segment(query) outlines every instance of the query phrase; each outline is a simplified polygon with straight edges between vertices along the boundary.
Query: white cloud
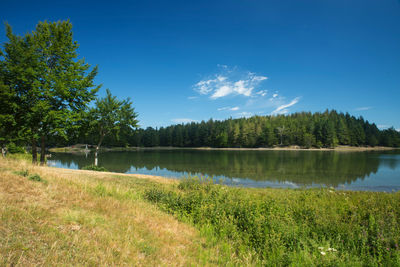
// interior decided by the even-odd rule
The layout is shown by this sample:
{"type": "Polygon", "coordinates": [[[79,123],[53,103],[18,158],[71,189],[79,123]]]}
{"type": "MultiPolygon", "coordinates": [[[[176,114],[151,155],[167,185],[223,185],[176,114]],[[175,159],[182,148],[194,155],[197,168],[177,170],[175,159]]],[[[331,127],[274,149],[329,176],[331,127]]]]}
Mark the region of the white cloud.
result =
{"type": "Polygon", "coordinates": [[[195,84],[193,87],[195,91],[202,95],[210,95],[210,98],[215,100],[216,99],[228,96],[229,95],[240,95],[248,97],[252,95],[255,88],[259,86],[260,83],[268,78],[264,76],[257,75],[251,72],[239,72],[236,68],[230,69],[226,66],[222,65],[218,65],[221,70],[221,73],[213,75],[215,78],[202,80],[195,84]]]}
{"type": "Polygon", "coordinates": [[[286,114],[290,111],[286,108],[288,108],[298,103],[300,99],[301,98],[297,97],[290,102],[291,103],[281,105],[278,107],[273,111],[272,111],[271,115],[280,114],[286,114]]]}
{"type": "Polygon", "coordinates": [[[235,111],[239,110],[239,107],[235,106],[237,107],[225,107],[219,108],[216,110],[221,111],[227,111],[227,110],[231,111],[235,111]]]}
{"type": "Polygon", "coordinates": [[[273,93],[273,98],[275,98],[279,95],[276,93],[274,95],[273,93]]]}
{"type": "Polygon", "coordinates": [[[366,107],[359,107],[354,110],[358,111],[364,111],[372,109],[372,107],[368,106],[366,107]]]}
{"type": "Polygon", "coordinates": [[[234,92],[233,88],[227,85],[223,85],[223,86],[218,87],[211,96],[212,99],[215,99],[226,96],[234,92]]]}
{"type": "Polygon", "coordinates": [[[266,96],[268,91],[266,90],[263,90],[256,92],[256,95],[260,95],[262,97],[266,96]]]}
{"type": "Polygon", "coordinates": [[[171,121],[178,124],[184,124],[194,122],[198,122],[198,121],[193,119],[187,118],[174,118],[176,119],[172,119],[171,121]]]}
{"type": "Polygon", "coordinates": [[[196,96],[190,96],[186,98],[190,100],[191,100],[199,98],[196,96]]]}

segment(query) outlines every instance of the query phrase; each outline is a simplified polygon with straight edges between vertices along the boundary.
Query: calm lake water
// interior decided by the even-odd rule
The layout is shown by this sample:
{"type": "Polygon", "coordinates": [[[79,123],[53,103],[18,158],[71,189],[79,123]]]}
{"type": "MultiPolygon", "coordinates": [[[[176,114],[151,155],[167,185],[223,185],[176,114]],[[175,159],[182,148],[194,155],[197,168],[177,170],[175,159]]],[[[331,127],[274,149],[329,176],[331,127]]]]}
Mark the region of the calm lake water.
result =
{"type": "MultiPolygon", "coordinates": [[[[396,191],[400,189],[400,151],[376,152],[344,152],[322,151],[229,151],[175,150],[145,150],[134,152],[104,152],[99,155],[99,165],[113,172],[147,174],[175,178],[181,178],[189,175],[213,177],[217,181],[225,184],[252,187],[310,187],[331,186],[339,189],[381,191],[396,191]]],[[[79,169],[94,162],[94,155],[57,153],[52,153],[52,157],[48,161],[48,165],[56,167],[79,169]]]]}

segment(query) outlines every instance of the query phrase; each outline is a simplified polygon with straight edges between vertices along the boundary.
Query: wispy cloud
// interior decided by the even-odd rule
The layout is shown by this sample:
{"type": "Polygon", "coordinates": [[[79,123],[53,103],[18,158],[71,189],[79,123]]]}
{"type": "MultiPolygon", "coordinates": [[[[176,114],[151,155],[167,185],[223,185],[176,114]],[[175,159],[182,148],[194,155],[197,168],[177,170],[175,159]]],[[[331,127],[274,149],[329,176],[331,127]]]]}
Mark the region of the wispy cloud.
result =
{"type": "Polygon", "coordinates": [[[225,107],[219,108],[216,110],[221,111],[235,111],[239,110],[239,107],[235,106],[237,107],[225,107]]]}
{"type": "Polygon", "coordinates": [[[174,118],[176,119],[172,119],[171,121],[178,124],[184,124],[194,122],[198,122],[198,120],[196,120],[188,118],[174,118]]]}
{"type": "Polygon", "coordinates": [[[287,114],[289,112],[288,108],[298,103],[300,99],[301,98],[297,97],[290,102],[291,103],[281,105],[277,107],[274,111],[271,112],[271,115],[282,114],[287,114]]]}
{"type": "Polygon", "coordinates": [[[198,94],[199,99],[208,101],[210,100],[218,100],[213,103],[224,103],[222,107],[214,107],[222,114],[229,115],[233,117],[248,117],[257,114],[286,114],[290,112],[289,109],[300,101],[301,97],[299,96],[290,101],[283,93],[275,89],[271,89],[263,88],[263,81],[269,79],[263,75],[258,75],[253,72],[240,70],[236,67],[232,68],[225,65],[218,65],[218,72],[194,84],[193,88],[198,94]]]}
{"type": "MultiPolygon", "coordinates": [[[[219,73],[212,75],[212,78],[204,79],[195,84],[193,87],[195,91],[202,95],[209,95],[209,98],[213,100],[231,95],[240,95],[244,96],[249,97],[253,95],[253,90],[258,87],[261,82],[268,79],[266,76],[256,75],[255,73],[247,71],[240,71],[236,68],[230,69],[224,65],[219,65],[220,71],[219,73]]],[[[262,95],[265,91],[258,91],[257,94],[261,92],[262,95]]]]}
{"type": "Polygon", "coordinates": [[[372,107],[368,106],[366,107],[360,107],[354,109],[357,111],[364,111],[372,109],[372,107]]]}
{"type": "Polygon", "coordinates": [[[258,95],[262,97],[266,96],[268,92],[267,90],[263,90],[256,92],[256,95],[258,95]]]}
{"type": "Polygon", "coordinates": [[[186,98],[190,100],[196,99],[199,97],[197,96],[190,96],[186,98]]]}

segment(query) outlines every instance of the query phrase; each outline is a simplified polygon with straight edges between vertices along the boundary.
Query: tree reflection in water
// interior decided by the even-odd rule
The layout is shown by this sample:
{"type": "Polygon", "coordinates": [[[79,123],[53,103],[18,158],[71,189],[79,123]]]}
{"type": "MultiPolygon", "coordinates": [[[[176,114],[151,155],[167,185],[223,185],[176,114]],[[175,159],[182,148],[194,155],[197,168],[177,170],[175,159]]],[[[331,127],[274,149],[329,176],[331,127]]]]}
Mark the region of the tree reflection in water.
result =
{"type": "MultiPolygon", "coordinates": [[[[399,168],[400,158],[398,152],[345,152],[323,151],[211,151],[193,150],[146,150],[134,152],[107,152],[99,154],[99,166],[103,166],[109,171],[126,173],[133,168],[138,169],[157,170],[161,169],[181,173],[198,173],[208,177],[219,176],[229,178],[249,179],[256,182],[266,181],[276,183],[290,182],[302,186],[321,184],[335,187],[342,184],[349,184],[358,179],[364,179],[373,173],[377,173],[379,168],[383,166],[393,169],[399,168]]],[[[79,169],[93,163],[94,157],[92,153],[87,157],[83,154],[70,154],[58,153],[53,155],[51,161],[59,162],[63,167],[72,168],[77,165],[79,169]]]]}

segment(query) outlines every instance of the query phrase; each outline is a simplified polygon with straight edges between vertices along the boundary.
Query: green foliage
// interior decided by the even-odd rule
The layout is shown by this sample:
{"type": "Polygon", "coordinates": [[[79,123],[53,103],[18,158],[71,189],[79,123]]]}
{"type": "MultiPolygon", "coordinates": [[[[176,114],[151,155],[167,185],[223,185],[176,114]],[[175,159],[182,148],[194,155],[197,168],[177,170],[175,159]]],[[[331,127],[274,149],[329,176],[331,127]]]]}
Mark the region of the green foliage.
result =
{"type": "Polygon", "coordinates": [[[8,86],[4,84],[5,76],[5,72],[2,66],[4,66],[0,60],[0,146],[4,146],[8,142],[16,140],[18,136],[18,132],[16,130],[16,123],[15,114],[17,111],[18,106],[15,100],[16,94],[14,90],[8,86]]]}
{"type": "Polygon", "coordinates": [[[24,170],[22,171],[15,171],[14,173],[18,175],[23,177],[27,177],[29,175],[29,171],[28,170],[24,170]]]}
{"type": "Polygon", "coordinates": [[[398,266],[400,262],[400,194],[353,192],[339,192],[327,189],[305,190],[256,190],[226,187],[192,179],[186,179],[180,183],[177,190],[169,190],[156,187],[146,191],[145,198],[184,220],[189,220],[209,236],[214,237],[232,247],[232,253],[243,259],[254,254],[252,261],[257,264],[272,266],[279,265],[311,265],[332,266],[343,265],[398,266]]]}
{"type": "Polygon", "coordinates": [[[8,152],[13,154],[18,153],[26,153],[25,149],[23,147],[19,146],[17,146],[14,142],[13,144],[12,142],[7,145],[8,152]]]}
{"type": "Polygon", "coordinates": [[[28,153],[17,153],[15,154],[8,154],[8,157],[14,159],[22,160],[27,161],[32,161],[32,155],[28,153]]]}
{"type": "MultiPolygon", "coordinates": [[[[42,149],[41,160],[44,164],[45,142],[46,138],[50,137],[62,139],[67,139],[75,129],[80,127],[81,115],[87,104],[93,99],[99,87],[94,86],[93,80],[97,73],[97,67],[89,71],[90,66],[82,60],[77,60],[78,43],[72,39],[72,25],[69,21],[49,22],[45,21],[37,24],[35,31],[21,36],[14,35],[11,28],[7,23],[6,30],[8,41],[4,45],[4,49],[2,53],[4,60],[1,65],[2,79],[7,86],[13,90],[8,97],[14,106],[8,108],[9,110],[13,109],[15,121],[8,120],[6,125],[0,131],[9,128],[7,125],[13,125],[14,129],[18,129],[18,136],[30,141],[34,153],[38,140],[40,136],[42,149]]],[[[1,111],[0,120],[5,120],[4,116],[10,113],[1,111]]],[[[1,89],[1,96],[5,95],[5,90],[1,89]]]]}
{"type": "Polygon", "coordinates": [[[85,166],[81,169],[84,170],[89,170],[96,171],[107,172],[108,170],[106,168],[94,165],[87,165],[89,166],[85,166]]]}
{"type": "Polygon", "coordinates": [[[89,129],[97,133],[98,137],[98,141],[97,148],[100,147],[104,139],[108,135],[112,135],[118,138],[121,131],[123,132],[133,133],[133,128],[137,126],[138,121],[136,120],[137,114],[132,106],[131,107],[132,103],[129,98],[121,101],[111,94],[111,92],[107,89],[106,93],[106,97],[97,99],[94,108],[90,109],[87,119],[89,122],[89,129]]]}
{"type": "Polygon", "coordinates": [[[35,174],[31,175],[27,178],[32,181],[42,182],[45,181],[39,176],[41,175],[35,174]]]}
{"type": "Polygon", "coordinates": [[[374,146],[378,145],[400,147],[400,133],[393,128],[381,131],[375,125],[365,121],[362,117],[358,118],[332,110],[321,113],[310,113],[302,112],[289,115],[267,116],[255,116],[250,118],[230,119],[222,121],[210,120],[206,122],[174,125],[156,130],[150,127],[144,130],[140,128],[130,139],[130,144],[136,146],[157,146],[196,147],[260,147],[287,146],[294,145],[307,148],[315,147],[319,148],[323,147],[330,148],[340,145],[365,146],[374,146]]]}

